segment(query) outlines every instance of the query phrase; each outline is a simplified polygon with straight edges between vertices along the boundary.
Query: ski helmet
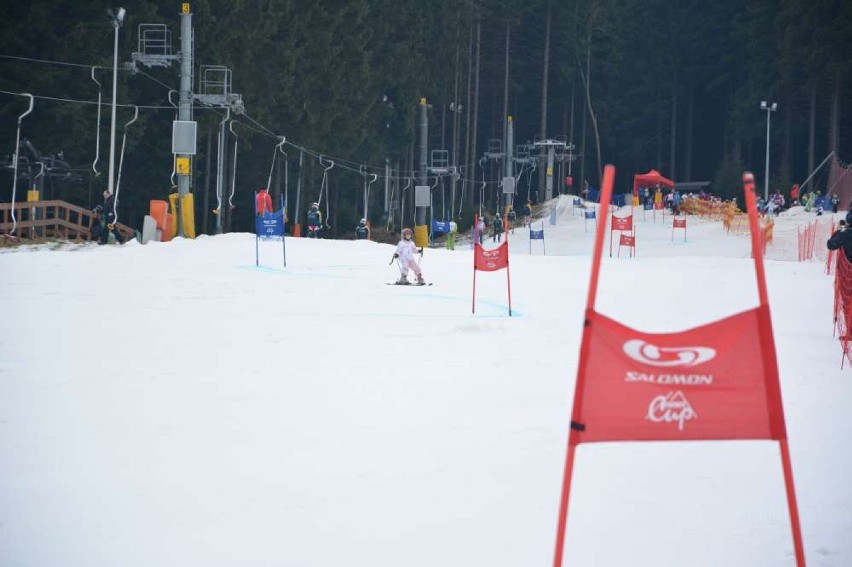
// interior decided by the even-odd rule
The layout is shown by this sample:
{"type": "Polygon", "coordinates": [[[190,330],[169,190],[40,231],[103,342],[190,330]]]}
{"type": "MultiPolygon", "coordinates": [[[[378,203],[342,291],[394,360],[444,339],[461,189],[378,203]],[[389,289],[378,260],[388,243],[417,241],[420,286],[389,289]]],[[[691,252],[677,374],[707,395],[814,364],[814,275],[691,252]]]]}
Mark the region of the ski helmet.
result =
{"type": "Polygon", "coordinates": [[[411,237],[412,235],[412,230],[409,228],[407,227],[402,230],[402,236],[405,237],[411,237]]]}
{"type": "Polygon", "coordinates": [[[366,219],[362,218],[363,219],[360,219],[359,223],[363,225],[364,224],[366,224],[366,219]]]}

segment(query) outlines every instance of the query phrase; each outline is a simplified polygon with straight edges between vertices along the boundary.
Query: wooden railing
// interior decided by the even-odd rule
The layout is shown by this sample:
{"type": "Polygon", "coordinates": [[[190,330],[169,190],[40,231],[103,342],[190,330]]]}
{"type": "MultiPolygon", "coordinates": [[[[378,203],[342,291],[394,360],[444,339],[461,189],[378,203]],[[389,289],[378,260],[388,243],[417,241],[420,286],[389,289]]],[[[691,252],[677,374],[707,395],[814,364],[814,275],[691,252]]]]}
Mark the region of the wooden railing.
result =
{"type": "MultiPolygon", "coordinates": [[[[40,239],[91,240],[91,230],[95,220],[90,210],[59,200],[48,200],[46,201],[8,203],[0,203],[0,235],[33,240],[40,239]],[[16,224],[12,220],[12,209],[14,205],[16,224]],[[15,233],[10,235],[14,223],[15,233]]],[[[124,240],[134,237],[134,229],[118,222],[116,226],[124,240]]]]}

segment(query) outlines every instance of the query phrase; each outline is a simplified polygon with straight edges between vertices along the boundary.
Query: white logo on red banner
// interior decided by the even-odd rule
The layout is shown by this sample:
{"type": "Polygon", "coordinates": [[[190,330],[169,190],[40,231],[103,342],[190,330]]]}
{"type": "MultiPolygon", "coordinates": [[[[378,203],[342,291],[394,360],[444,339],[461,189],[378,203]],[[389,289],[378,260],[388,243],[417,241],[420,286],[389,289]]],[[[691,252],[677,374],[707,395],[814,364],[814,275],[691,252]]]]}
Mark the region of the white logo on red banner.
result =
{"type": "Polygon", "coordinates": [[[652,399],[649,405],[646,419],[658,423],[677,423],[679,431],[683,431],[687,421],[698,418],[698,415],[682,392],[678,391],[658,396],[652,399]]]}
{"type": "Polygon", "coordinates": [[[716,349],[700,346],[678,347],[659,347],[639,339],[633,339],[624,343],[623,350],[633,360],[649,365],[663,367],[685,366],[686,367],[695,366],[713,359],[716,355],[716,349]]]}

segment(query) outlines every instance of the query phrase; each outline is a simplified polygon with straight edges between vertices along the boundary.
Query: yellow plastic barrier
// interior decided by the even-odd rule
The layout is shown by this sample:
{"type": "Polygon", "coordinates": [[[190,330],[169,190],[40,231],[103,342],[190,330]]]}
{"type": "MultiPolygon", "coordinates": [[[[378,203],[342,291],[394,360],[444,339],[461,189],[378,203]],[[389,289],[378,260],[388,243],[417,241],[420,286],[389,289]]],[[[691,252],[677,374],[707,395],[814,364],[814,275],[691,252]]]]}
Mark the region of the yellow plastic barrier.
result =
{"type": "Polygon", "coordinates": [[[173,220],[170,233],[170,239],[177,235],[177,209],[178,193],[173,193],[169,195],[170,211],[173,220]]]}
{"type": "Polygon", "coordinates": [[[195,238],[196,235],[194,221],[194,197],[192,193],[188,193],[181,198],[181,217],[183,225],[183,229],[185,237],[190,238],[195,238]]]}
{"type": "Polygon", "coordinates": [[[415,245],[419,248],[423,248],[428,247],[429,242],[428,235],[428,225],[416,225],[414,229],[414,235],[415,245]]]}

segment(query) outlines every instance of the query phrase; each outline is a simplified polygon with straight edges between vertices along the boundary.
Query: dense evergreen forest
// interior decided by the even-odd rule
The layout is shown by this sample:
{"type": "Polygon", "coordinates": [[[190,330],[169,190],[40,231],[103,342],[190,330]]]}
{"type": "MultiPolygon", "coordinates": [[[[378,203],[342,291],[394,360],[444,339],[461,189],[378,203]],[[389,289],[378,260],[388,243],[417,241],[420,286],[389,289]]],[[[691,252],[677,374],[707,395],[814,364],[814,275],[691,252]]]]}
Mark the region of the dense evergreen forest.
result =
{"type": "MultiPolygon", "coordinates": [[[[397,195],[420,166],[419,99],[429,103],[429,149],[445,149],[461,175],[433,180],[439,217],[452,214],[464,224],[482,199],[491,213],[503,170],[498,159],[482,159],[495,140],[503,140],[507,115],[512,115],[515,145],[549,137],[573,143],[576,159],[559,162],[554,187],[562,190],[570,170],[574,188],[598,184],[603,163],[617,166],[617,192],[630,188],[633,174],[654,168],[677,181],[712,181],[711,191],[727,198],[739,192],[742,169],[752,169],[763,187],[768,112],[760,109],[761,100],[778,103],[770,118],[770,188],[785,191],[804,180],[832,149],[845,162],[852,161],[852,2],[835,0],[399,0],[197,0],[190,3],[194,30],[194,85],[197,90],[201,66],[224,66],[231,70],[232,91],[242,96],[245,114],[231,113],[223,198],[227,202],[234,179],[233,209],[223,230],[250,230],[253,192],[266,184],[272,170],[274,195],[287,194],[291,217],[301,179],[301,213],[323,188],[320,154],[336,162],[326,177],[332,234],[350,234],[363,212],[364,179],[379,176],[370,187],[370,221],[384,225],[385,172],[390,168],[389,188],[397,195]],[[273,164],[277,136],[285,136],[284,155],[273,164]]],[[[42,196],[91,207],[107,185],[114,29],[104,3],[81,0],[23,0],[6,5],[0,26],[0,157],[4,157],[0,201],[10,201],[17,119],[28,107],[24,92],[35,95],[34,111],[21,122],[21,137],[42,154],[67,162],[67,172],[47,178],[42,196]],[[97,101],[102,96],[99,138],[97,101]]],[[[140,116],[128,129],[119,200],[123,219],[138,227],[151,199],[164,199],[172,187],[171,137],[180,66],[128,69],[126,65],[139,47],[139,24],[165,24],[171,32],[173,53],[180,50],[180,1],[128,0],[119,38],[117,146],[137,104],[140,116]]],[[[193,112],[198,124],[198,152],[193,161],[192,184],[200,233],[215,233],[217,135],[226,110],[197,103],[193,112]]],[[[542,165],[519,176],[517,202],[542,190],[542,165]]],[[[815,176],[816,189],[825,189],[826,176],[815,176]]]]}

